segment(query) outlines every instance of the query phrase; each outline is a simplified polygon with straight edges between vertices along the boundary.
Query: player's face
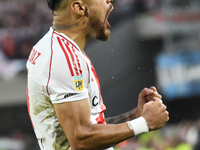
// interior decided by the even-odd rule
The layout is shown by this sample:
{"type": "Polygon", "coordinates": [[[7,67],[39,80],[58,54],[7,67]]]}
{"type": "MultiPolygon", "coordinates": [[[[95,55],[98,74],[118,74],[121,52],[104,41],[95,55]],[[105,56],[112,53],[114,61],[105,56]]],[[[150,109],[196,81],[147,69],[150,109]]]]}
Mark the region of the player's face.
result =
{"type": "Polygon", "coordinates": [[[110,32],[109,28],[111,27],[108,21],[108,18],[110,13],[113,9],[113,5],[111,4],[111,0],[94,0],[93,3],[92,7],[91,5],[91,10],[89,16],[89,23],[94,33],[94,37],[95,37],[100,40],[105,41],[109,40],[110,32]]]}

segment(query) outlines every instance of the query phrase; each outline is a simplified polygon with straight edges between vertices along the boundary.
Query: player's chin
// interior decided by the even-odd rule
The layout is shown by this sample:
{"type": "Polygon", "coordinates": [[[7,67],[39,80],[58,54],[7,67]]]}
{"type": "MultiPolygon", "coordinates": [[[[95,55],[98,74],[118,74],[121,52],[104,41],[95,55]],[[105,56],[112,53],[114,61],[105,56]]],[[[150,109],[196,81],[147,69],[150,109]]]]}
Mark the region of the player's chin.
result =
{"type": "Polygon", "coordinates": [[[110,33],[111,33],[109,29],[107,28],[108,29],[104,30],[105,31],[100,34],[98,34],[100,35],[96,38],[102,41],[108,41],[109,37],[110,37],[110,33]]]}
{"type": "Polygon", "coordinates": [[[108,28],[105,34],[105,37],[103,41],[108,41],[110,37],[110,30],[108,28]]]}
{"type": "Polygon", "coordinates": [[[97,38],[97,39],[102,41],[105,42],[109,40],[109,37],[107,36],[102,38],[97,38]]]}

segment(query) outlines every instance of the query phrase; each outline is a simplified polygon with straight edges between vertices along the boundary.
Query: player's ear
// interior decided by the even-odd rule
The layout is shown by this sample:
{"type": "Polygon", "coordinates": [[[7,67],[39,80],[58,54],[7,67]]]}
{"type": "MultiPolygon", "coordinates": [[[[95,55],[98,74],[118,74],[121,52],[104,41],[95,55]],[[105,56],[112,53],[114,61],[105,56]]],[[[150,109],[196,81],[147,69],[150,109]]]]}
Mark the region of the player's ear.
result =
{"type": "Polygon", "coordinates": [[[71,5],[72,10],[77,14],[82,16],[85,15],[86,7],[85,7],[83,2],[81,1],[73,1],[71,5]]]}

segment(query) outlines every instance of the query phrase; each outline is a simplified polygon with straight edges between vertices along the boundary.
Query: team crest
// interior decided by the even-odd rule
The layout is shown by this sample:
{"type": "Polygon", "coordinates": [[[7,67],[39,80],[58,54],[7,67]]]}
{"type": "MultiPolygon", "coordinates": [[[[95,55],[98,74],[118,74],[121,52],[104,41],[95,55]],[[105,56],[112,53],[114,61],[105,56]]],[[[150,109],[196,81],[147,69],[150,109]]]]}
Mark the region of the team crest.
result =
{"type": "Polygon", "coordinates": [[[79,91],[82,91],[84,87],[83,81],[83,77],[81,76],[77,77],[74,77],[74,81],[75,89],[79,91]]]}

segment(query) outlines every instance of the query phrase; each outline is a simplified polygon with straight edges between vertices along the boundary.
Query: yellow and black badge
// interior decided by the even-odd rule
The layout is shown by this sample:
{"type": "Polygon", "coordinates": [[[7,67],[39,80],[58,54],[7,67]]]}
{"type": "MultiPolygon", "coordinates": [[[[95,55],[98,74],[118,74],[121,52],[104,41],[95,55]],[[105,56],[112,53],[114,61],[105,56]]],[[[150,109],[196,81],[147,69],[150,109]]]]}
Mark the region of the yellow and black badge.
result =
{"type": "Polygon", "coordinates": [[[77,76],[79,77],[74,77],[74,81],[75,89],[79,91],[82,91],[84,87],[83,78],[82,76],[77,76]]]}

